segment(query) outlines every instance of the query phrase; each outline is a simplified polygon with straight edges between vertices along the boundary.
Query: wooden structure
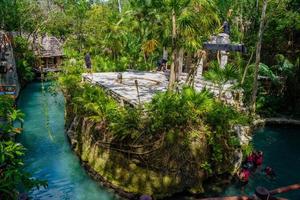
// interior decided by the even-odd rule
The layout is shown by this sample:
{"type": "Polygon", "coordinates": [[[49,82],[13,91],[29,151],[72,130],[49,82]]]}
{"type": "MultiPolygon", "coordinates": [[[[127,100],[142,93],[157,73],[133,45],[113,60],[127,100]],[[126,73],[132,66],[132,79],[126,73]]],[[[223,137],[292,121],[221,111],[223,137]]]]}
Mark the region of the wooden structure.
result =
{"type": "Polygon", "coordinates": [[[288,200],[285,198],[275,197],[275,195],[285,193],[296,190],[300,190],[300,185],[299,183],[297,184],[291,185],[284,187],[275,189],[270,191],[263,187],[257,187],[255,190],[255,194],[251,196],[237,196],[219,197],[211,198],[199,199],[202,200],[288,200]]]}
{"type": "MultiPolygon", "coordinates": [[[[151,101],[153,97],[156,93],[161,92],[167,91],[169,80],[169,72],[155,72],[133,71],[119,73],[117,72],[95,73],[86,73],[82,75],[83,80],[90,83],[101,87],[106,90],[108,94],[112,96],[122,104],[128,104],[134,106],[147,103],[151,101]]],[[[218,87],[211,82],[198,77],[194,84],[196,90],[199,91],[203,90],[205,88],[209,90],[217,97],[219,93],[218,87]]],[[[232,105],[236,105],[235,94],[238,91],[230,90],[233,85],[229,83],[223,86],[225,93],[223,101],[232,105]]],[[[187,77],[187,73],[182,73],[179,79],[179,89],[184,85],[187,77]]]]}
{"type": "Polygon", "coordinates": [[[61,63],[63,57],[62,46],[61,42],[55,37],[49,36],[44,36],[33,40],[34,50],[35,54],[38,58],[37,63],[36,61],[35,71],[41,74],[44,73],[61,71],[58,67],[61,63]]]}
{"type": "Polygon", "coordinates": [[[220,67],[223,68],[224,68],[228,61],[228,57],[229,53],[227,52],[233,51],[237,52],[246,53],[247,51],[246,47],[242,44],[232,44],[230,40],[229,33],[230,35],[230,29],[229,24],[225,21],[223,25],[223,33],[221,33],[216,36],[212,36],[209,42],[204,42],[204,49],[214,51],[220,52],[221,59],[220,57],[219,61],[220,59],[220,67]]]}
{"type": "Polygon", "coordinates": [[[4,31],[0,31],[0,95],[11,95],[15,98],[17,98],[20,90],[20,84],[19,86],[17,71],[14,57],[13,53],[13,49],[11,44],[11,40],[8,36],[4,31]]]}
{"type": "Polygon", "coordinates": [[[229,53],[227,52],[233,51],[237,52],[246,53],[247,52],[246,47],[242,44],[233,44],[230,42],[229,35],[225,33],[221,33],[216,36],[212,36],[210,41],[204,43],[204,49],[213,51],[214,52],[219,51],[221,56],[220,61],[220,65],[223,69],[224,68],[228,61],[228,57],[229,53]]]}

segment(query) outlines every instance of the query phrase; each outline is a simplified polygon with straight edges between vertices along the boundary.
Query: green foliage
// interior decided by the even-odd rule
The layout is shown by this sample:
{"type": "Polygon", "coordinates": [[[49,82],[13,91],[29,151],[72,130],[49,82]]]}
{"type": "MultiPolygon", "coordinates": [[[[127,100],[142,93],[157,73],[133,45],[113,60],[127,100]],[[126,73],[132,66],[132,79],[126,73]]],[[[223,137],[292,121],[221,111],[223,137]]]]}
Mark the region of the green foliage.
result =
{"type": "Polygon", "coordinates": [[[13,110],[14,100],[12,97],[13,96],[7,95],[0,95],[0,106],[1,104],[0,111],[0,117],[7,119],[8,117],[8,113],[12,111],[13,110]]]}
{"type": "MultiPolygon", "coordinates": [[[[214,169],[229,158],[229,153],[235,149],[240,147],[238,140],[234,133],[229,131],[237,124],[249,124],[249,118],[243,114],[215,99],[211,93],[207,91],[198,92],[191,88],[187,87],[183,88],[179,93],[166,92],[155,95],[151,102],[145,105],[142,111],[141,108],[123,107],[110,97],[99,87],[77,82],[71,82],[76,85],[68,85],[67,87],[73,90],[67,89],[67,96],[71,96],[72,108],[76,115],[89,118],[91,120],[101,125],[101,130],[106,131],[113,135],[114,139],[120,143],[124,143],[129,144],[140,138],[148,138],[165,137],[167,144],[173,144],[178,142],[179,137],[185,147],[190,145],[190,137],[196,137],[191,134],[206,134],[211,151],[211,158],[208,162],[209,165],[203,165],[203,168],[209,172],[214,169]]],[[[63,81],[59,83],[65,88],[64,82],[66,78],[76,76],[66,74],[65,76],[58,79],[63,81]]]]}
{"type": "Polygon", "coordinates": [[[203,170],[206,171],[209,175],[213,174],[213,171],[211,166],[207,161],[201,164],[201,168],[205,169],[203,170]]]}
{"type": "Polygon", "coordinates": [[[34,76],[33,68],[35,64],[35,61],[36,59],[32,50],[29,50],[29,42],[25,39],[23,37],[17,36],[14,40],[14,46],[15,52],[14,50],[15,55],[17,68],[19,77],[22,83],[25,83],[33,80],[34,76]]]}
{"type": "Polygon", "coordinates": [[[269,95],[259,94],[257,98],[256,106],[257,108],[257,112],[263,116],[267,117],[270,116],[274,116],[278,115],[278,112],[281,108],[284,102],[284,100],[282,96],[274,95],[269,95]]]}
{"type": "Polygon", "coordinates": [[[10,1],[12,0],[2,0],[0,3],[1,3],[0,10],[0,15],[2,16],[1,20],[0,29],[2,29],[8,31],[18,31],[20,32],[25,31],[30,33],[34,31],[35,30],[37,25],[41,23],[42,20],[43,22],[44,16],[41,8],[39,5],[38,1],[24,0],[10,1]]]}
{"type": "Polygon", "coordinates": [[[172,9],[175,8],[178,19],[178,45],[191,54],[201,48],[202,42],[216,29],[215,24],[219,24],[219,19],[217,13],[217,5],[212,1],[205,1],[199,0],[187,1],[149,1],[146,3],[143,1],[130,1],[125,4],[122,14],[118,13],[117,10],[112,10],[112,2],[90,4],[84,1],[78,1],[75,6],[70,0],[56,4],[63,10],[55,10],[51,13],[47,22],[48,26],[46,31],[60,36],[67,37],[66,43],[66,47],[73,49],[81,53],[88,51],[91,53],[94,67],[98,71],[122,71],[128,68],[132,69],[145,70],[153,69],[155,67],[157,60],[161,57],[162,47],[171,49],[172,32],[171,17],[172,9]],[[60,19],[58,23],[56,19],[60,19]]]}
{"type": "Polygon", "coordinates": [[[0,98],[0,156],[0,199],[17,199],[19,193],[18,189],[23,188],[26,192],[35,187],[39,188],[41,186],[47,187],[47,181],[42,181],[36,180],[31,178],[31,175],[23,170],[23,166],[24,164],[22,158],[25,152],[25,148],[20,144],[15,142],[13,137],[15,133],[20,133],[21,130],[18,128],[14,128],[13,124],[15,121],[19,121],[23,124],[24,114],[20,110],[16,110],[13,106],[14,104],[14,100],[11,96],[7,95],[1,95],[0,98]]]}
{"type": "Polygon", "coordinates": [[[18,199],[18,192],[17,188],[23,187],[27,191],[35,187],[39,188],[41,186],[46,187],[47,183],[44,181],[39,181],[31,178],[30,174],[24,172],[22,168],[24,164],[22,158],[20,158],[24,155],[25,149],[21,144],[10,141],[4,142],[0,141],[0,198],[5,199],[18,199]]]}
{"type": "Polygon", "coordinates": [[[249,155],[253,152],[254,148],[252,144],[252,143],[247,144],[249,145],[243,145],[242,148],[243,153],[244,157],[248,156],[249,155]]]}
{"type": "Polygon", "coordinates": [[[212,153],[212,161],[218,172],[220,165],[226,161],[230,156],[230,152],[234,149],[239,148],[239,141],[236,137],[235,133],[229,130],[233,130],[233,126],[238,124],[245,125],[250,123],[250,119],[245,115],[238,112],[234,109],[219,102],[216,102],[213,106],[211,111],[206,114],[205,121],[212,130],[208,135],[209,139],[209,144],[211,145],[212,153]]]}
{"type": "Polygon", "coordinates": [[[288,59],[281,54],[275,55],[276,64],[271,66],[266,65],[261,63],[260,68],[259,74],[270,79],[268,80],[262,80],[260,86],[256,104],[258,113],[264,116],[275,116],[279,113],[287,113],[287,109],[284,103],[288,101],[294,102],[295,100],[288,96],[290,92],[289,90],[293,89],[293,88],[297,90],[297,63],[295,64],[291,63],[288,59]],[[295,82],[292,86],[290,82],[295,82]]]}
{"type": "Polygon", "coordinates": [[[259,66],[259,74],[263,76],[265,76],[269,78],[274,82],[277,81],[278,78],[268,66],[262,63],[260,63],[259,66]]]}
{"type": "Polygon", "coordinates": [[[200,93],[191,88],[184,88],[181,93],[162,93],[158,94],[154,97],[152,101],[147,107],[151,121],[151,130],[156,131],[163,131],[175,128],[181,129],[190,126],[194,126],[200,123],[201,118],[205,113],[209,112],[214,102],[212,96],[208,91],[204,91],[200,93]]]}
{"type": "Polygon", "coordinates": [[[230,81],[232,81],[236,80],[238,76],[238,72],[236,67],[232,65],[228,64],[224,67],[226,68],[221,68],[218,63],[214,62],[211,65],[209,70],[205,73],[204,72],[204,77],[208,80],[209,80],[215,84],[216,84],[219,90],[219,98],[221,98],[224,88],[223,90],[224,85],[230,81]]]}

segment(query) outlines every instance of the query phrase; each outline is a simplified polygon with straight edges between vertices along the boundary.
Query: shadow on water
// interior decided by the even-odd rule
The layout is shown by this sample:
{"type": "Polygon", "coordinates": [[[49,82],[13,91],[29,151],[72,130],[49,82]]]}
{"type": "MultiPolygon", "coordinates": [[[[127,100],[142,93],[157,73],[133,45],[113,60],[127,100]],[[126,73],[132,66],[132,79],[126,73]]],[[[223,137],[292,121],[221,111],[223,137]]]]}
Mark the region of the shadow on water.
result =
{"type": "Polygon", "coordinates": [[[47,90],[49,83],[45,83],[45,91],[43,91],[41,83],[31,83],[22,92],[19,99],[19,107],[26,115],[25,120],[24,131],[18,139],[27,149],[25,160],[26,170],[33,173],[34,178],[44,179],[48,180],[49,187],[46,189],[35,190],[31,192],[32,199],[57,199],[94,200],[98,199],[105,200],[110,200],[114,197],[97,184],[89,177],[81,166],[78,159],[71,150],[64,131],[64,100],[61,94],[54,96],[50,94],[47,90]]]}

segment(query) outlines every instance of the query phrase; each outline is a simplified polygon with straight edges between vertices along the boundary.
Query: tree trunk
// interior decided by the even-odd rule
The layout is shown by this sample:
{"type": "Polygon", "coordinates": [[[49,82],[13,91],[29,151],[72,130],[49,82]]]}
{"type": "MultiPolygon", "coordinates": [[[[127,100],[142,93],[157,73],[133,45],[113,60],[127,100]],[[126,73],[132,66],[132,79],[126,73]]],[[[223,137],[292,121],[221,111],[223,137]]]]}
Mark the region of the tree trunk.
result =
{"type": "Polygon", "coordinates": [[[258,87],[258,75],[260,60],[261,48],[262,42],[262,38],[265,22],[266,15],[266,11],[268,0],[264,0],[263,3],[262,13],[260,23],[259,31],[258,35],[258,39],[256,49],[256,56],[255,67],[254,82],[254,86],[253,86],[251,102],[250,107],[252,113],[255,113],[256,107],[256,102],[258,87]]]}
{"type": "Polygon", "coordinates": [[[243,76],[241,81],[241,85],[243,85],[245,80],[248,69],[252,60],[252,59],[254,52],[253,50],[246,66],[244,70],[243,76]]]}
{"type": "Polygon", "coordinates": [[[192,64],[192,54],[191,53],[187,53],[187,55],[185,61],[185,65],[184,72],[189,73],[192,67],[191,68],[192,64]]]}
{"type": "Polygon", "coordinates": [[[201,51],[200,59],[198,58],[197,64],[196,69],[197,67],[197,77],[202,77],[204,65],[204,61],[206,60],[206,53],[205,51],[201,51]]]}
{"type": "Polygon", "coordinates": [[[183,69],[183,65],[184,53],[184,49],[182,48],[180,48],[178,55],[178,71],[177,75],[176,80],[179,80],[180,75],[181,76],[183,69]]]}
{"type": "Polygon", "coordinates": [[[170,76],[168,88],[169,90],[173,90],[175,85],[176,78],[177,66],[177,48],[176,41],[177,37],[176,30],[176,14],[174,8],[172,11],[172,62],[170,72],[170,76]]]}
{"type": "Polygon", "coordinates": [[[118,8],[120,14],[122,11],[122,5],[121,0],[118,0],[118,8]]]}
{"type": "Polygon", "coordinates": [[[168,52],[166,47],[163,47],[163,59],[168,60],[168,52]]]}

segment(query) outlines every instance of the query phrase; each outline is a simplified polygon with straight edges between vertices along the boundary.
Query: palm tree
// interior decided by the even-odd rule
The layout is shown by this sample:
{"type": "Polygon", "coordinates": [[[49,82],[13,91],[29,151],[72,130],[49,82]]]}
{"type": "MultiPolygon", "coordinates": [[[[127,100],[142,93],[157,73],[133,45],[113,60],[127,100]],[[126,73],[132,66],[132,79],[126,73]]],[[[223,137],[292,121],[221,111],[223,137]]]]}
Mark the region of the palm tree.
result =
{"type": "Polygon", "coordinates": [[[165,4],[171,8],[172,16],[172,61],[170,79],[169,86],[169,90],[173,89],[175,81],[178,80],[178,76],[181,71],[183,63],[183,58],[185,51],[190,52],[195,52],[199,49],[204,38],[211,34],[214,30],[215,24],[220,22],[217,14],[217,10],[213,1],[195,0],[184,0],[178,1],[172,0],[174,1],[164,1],[169,3],[165,4]]]}
{"type": "Polygon", "coordinates": [[[9,112],[8,119],[9,123],[12,124],[17,121],[21,123],[21,127],[23,127],[24,120],[25,114],[20,110],[13,109],[13,110],[9,112]]]}
{"type": "Polygon", "coordinates": [[[213,64],[210,68],[210,70],[205,73],[204,76],[205,79],[209,80],[214,83],[217,87],[219,92],[218,93],[218,98],[221,99],[223,92],[225,84],[229,82],[228,81],[238,78],[238,73],[236,67],[229,64],[226,65],[225,68],[221,68],[217,63],[213,63],[213,64]]]}

